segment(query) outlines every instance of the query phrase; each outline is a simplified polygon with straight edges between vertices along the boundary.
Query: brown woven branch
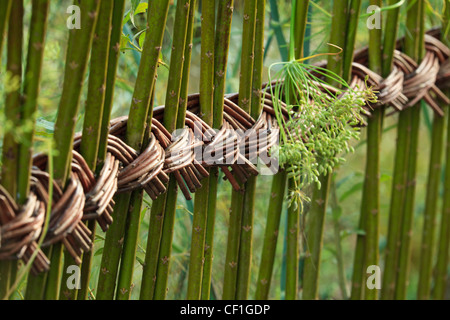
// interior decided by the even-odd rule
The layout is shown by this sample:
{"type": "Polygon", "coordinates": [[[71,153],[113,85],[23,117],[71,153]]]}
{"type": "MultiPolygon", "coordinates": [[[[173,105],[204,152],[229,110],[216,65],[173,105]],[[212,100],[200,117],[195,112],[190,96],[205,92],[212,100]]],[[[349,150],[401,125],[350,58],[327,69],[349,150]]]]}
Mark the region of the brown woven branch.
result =
{"type": "MultiPolygon", "coordinates": [[[[48,197],[49,175],[45,172],[47,165],[47,155],[34,156],[31,194],[26,204],[20,208],[5,189],[0,186],[0,260],[11,259],[22,259],[27,263],[35,251],[39,250],[32,267],[34,273],[48,271],[50,262],[38,247],[37,242],[42,235],[47,205],[52,204],[49,228],[44,240],[44,247],[61,241],[78,264],[82,253],[91,250],[90,232],[82,221],[95,219],[105,232],[113,221],[114,194],[144,189],[153,200],[165,193],[169,178],[172,173],[187,200],[200,188],[202,179],[208,176],[207,167],[213,166],[220,167],[233,188],[239,191],[241,186],[251,175],[258,176],[258,168],[253,164],[262,152],[267,152],[278,141],[276,113],[270,90],[262,90],[263,111],[257,121],[237,106],[238,94],[227,95],[224,101],[224,125],[217,133],[199,118],[199,94],[189,96],[185,130],[174,136],[163,127],[164,107],[155,108],[150,139],[147,147],[141,154],[129,146],[124,141],[127,125],[127,116],[112,120],[107,149],[108,153],[102,170],[96,178],[78,151],[81,141],[81,134],[75,135],[72,168],[68,187],[63,191],[55,182],[52,200],[48,197]],[[196,159],[196,152],[199,148],[203,154],[215,159],[211,163],[204,159],[196,159]]],[[[425,37],[427,54],[419,66],[402,52],[396,50],[393,72],[385,79],[366,68],[368,53],[367,48],[356,53],[350,87],[355,90],[371,85],[377,92],[379,104],[366,107],[366,115],[370,116],[371,109],[387,104],[399,112],[423,99],[439,115],[444,115],[435,99],[439,99],[446,103],[450,102],[437,86],[446,84],[450,78],[449,63],[450,49],[432,36],[438,36],[438,31],[434,31],[425,37]]],[[[324,92],[338,92],[335,88],[320,84],[324,92]]],[[[283,117],[288,117],[287,107],[281,102],[283,117]]],[[[266,88],[275,84],[265,84],[266,88]]]]}

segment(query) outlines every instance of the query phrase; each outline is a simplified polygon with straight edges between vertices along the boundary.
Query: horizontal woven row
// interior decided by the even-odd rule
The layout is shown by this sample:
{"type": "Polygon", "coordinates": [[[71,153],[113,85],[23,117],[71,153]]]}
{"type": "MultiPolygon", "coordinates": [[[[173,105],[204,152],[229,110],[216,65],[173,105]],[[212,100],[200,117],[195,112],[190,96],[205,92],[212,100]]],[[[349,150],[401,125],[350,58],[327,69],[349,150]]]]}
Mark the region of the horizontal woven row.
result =
{"type": "MultiPolygon", "coordinates": [[[[106,232],[113,221],[114,195],[144,189],[153,200],[165,193],[170,178],[176,179],[180,189],[187,199],[201,187],[201,181],[208,176],[208,167],[215,166],[220,168],[235,190],[239,190],[249,177],[258,175],[257,158],[262,154],[269,154],[270,148],[279,141],[278,128],[273,99],[268,90],[261,90],[263,110],[259,118],[255,120],[237,105],[238,94],[226,95],[224,102],[224,122],[221,130],[214,130],[199,118],[199,94],[189,96],[185,130],[173,135],[163,127],[164,107],[155,108],[151,127],[147,134],[145,148],[141,153],[124,143],[127,126],[127,116],[112,121],[107,146],[108,152],[101,171],[96,177],[78,151],[82,142],[81,134],[75,135],[71,173],[68,184],[64,190],[53,181],[52,200],[48,194],[50,178],[47,172],[47,155],[36,155],[33,160],[32,185],[30,197],[24,206],[18,206],[6,190],[0,186],[0,260],[13,259],[23,259],[26,263],[36,255],[31,271],[38,273],[47,271],[51,263],[37,245],[42,235],[48,205],[51,204],[50,224],[43,240],[43,248],[61,241],[77,263],[81,263],[82,253],[92,249],[91,233],[84,223],[88,220],[96,220],[101,228],[106,232]],[[196,157],[196,149],[216,159],[212,163],[196,157]]],[[[436,98],[449,105],[450,101],[437,86],[444,86],[450,77],[449,66],[450,49],[431,35],[426,35],[426,56],[419,65],[399,50],[395,51],[393,71],[385,80],[367,68],[368,50],[364,49],[356,53],[350,87],[355,90],[371,85],[377,92],[379,104],[366,107],[366,115],[370,117],[372,109],[383,105],[392,107],[395,112],[412,106],[422,99],[439,115],[443,115],[436,98]]],[[[336,89],[319,83],[324,92],[337,93],[336,89]]],[[[287,107],[281,102],[283,117],[288,117],[287,107]]],[[[266,84],[265,89],[275,84],[266,84]]]]}

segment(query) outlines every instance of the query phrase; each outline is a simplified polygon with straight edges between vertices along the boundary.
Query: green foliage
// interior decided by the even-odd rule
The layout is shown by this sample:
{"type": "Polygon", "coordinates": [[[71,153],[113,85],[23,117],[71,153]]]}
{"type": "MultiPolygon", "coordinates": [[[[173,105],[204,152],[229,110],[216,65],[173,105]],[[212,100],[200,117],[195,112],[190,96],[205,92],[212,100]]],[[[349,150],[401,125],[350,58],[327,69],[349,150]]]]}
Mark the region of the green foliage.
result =
{"type": "MultiPolygon", "coordinates": [[[[319,176],[324,174],[331,173],[334,168],[344,161],[343,155],[354,151],[349,142],[353,139],[359,139],[359,124],[363,123],[363,107],[368,103],[376,103],[376,98],[371,88],[358,88],[354,90],[350,89],[343,79],[323,68],[304,64],[298,61],[292,61],[288,63],[281,63],[282,67],[270,81],[275,81],[275,85],[270,87],[277,118],[280,128],[282,142],[279,148],[280,160],[280,165],[288,170],[289,176],[294,178],[296,182],[296,187],[289,196],[291,203],[297,203],[308,198],[300,191],[307,186],[317,182],[320,188],[319,176]],[[347,90],[341,91],[326,85],[325,79],[330,79],[342,85],[347,90]],[[289,115],[287,120],[282,115],[282,100],[286,100],[287,110],[289,115]]],[[[271,65],[271,68],[279,64],[271,65]]]]}

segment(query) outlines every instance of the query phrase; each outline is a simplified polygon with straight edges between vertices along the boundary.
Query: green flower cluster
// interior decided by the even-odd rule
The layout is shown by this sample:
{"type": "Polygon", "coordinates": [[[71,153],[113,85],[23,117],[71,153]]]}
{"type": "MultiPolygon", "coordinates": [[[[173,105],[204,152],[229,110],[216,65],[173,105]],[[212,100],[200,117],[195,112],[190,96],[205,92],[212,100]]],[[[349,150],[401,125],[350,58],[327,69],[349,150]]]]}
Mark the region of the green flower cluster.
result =
{"type": "Polygon", "coordinates": [[[363,108],[367,103],[376,103],[376,97],[370,88],[358,88],[354,90],[350,89],[343,79],[327,70],[319,67],[303,64],[297,61],[282,64],[281,70],[277,72],[275,79],[271,81],[274,85],[270,86],[282,140],[279,149],[280,164],[295,181],[296,187],[289,196],[292,203],[299,204],[308,198],[302,191],[306,187],[314,183],[320,184],[319,179],[320,175],[332,172],[334,168],[346,160],[342,157],[347,153],[354,152],[349,142],[354,139],[359,139],[359,125],[364,122],[363,116],[365,112],[363,108]],[[331,82],[345,89],[341,91],[327,84],[331,82]],[[286,101],[287,115],[285,109],[283,117],[283,104],[279,101],[286,101]]]}

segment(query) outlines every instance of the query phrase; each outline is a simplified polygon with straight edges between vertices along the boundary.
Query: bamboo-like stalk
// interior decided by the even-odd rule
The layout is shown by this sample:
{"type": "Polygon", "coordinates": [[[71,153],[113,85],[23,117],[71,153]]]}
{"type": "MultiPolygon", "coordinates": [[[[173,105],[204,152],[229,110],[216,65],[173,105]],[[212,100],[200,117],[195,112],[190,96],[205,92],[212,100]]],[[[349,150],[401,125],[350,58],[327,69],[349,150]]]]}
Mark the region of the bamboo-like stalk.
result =
{"type": "MultiPolygon", "coordinates": [[[[393,190],[399,193],[399,196],[391,198],[391,205],[389,215],[389,219],[387,241],[387,245],[385,251],[385,265],[380,299],[392,299],[396,280],[396,270],[398,255],[398,238],[401,221],[401,207],[404,182],[405,177],[402,167],[407,156],[406,135],[398,135],[397,146],[398,146],[395,160],[393,180],[393,190]],[[403,144],[403,150],[398,149],[403,144]]],[[[400,7],[388,11],[386,22],[385,29],[390,31],[385,33],[383,47],[383,76],[387,78],[392,68],[394,51],[396,43],[399,24],[400,7]]],[[[406,132],[406,121],[399,121],[398,128],[399,132],[406,132]]],[[[388,6],[395,4],[397,0],[389,0],[388,6]]]]}
{"type": "MultiPolygon", "coordinates": [[[[433,293],[433,298],[435,299],[444,300],[447,288],[450,239],[450,112],[447,111],[448,116],[447,133],[447,139],[445,151],[446,153],[446,161],[445,159],[446,168],[445,173],[443,203],[440,225],[439,239],[437,253],[437,263],[436,263],[434,279],[435,285],[433,293]]],[[[450,23],[450,1],[446,0],[446,11],[444,17],[443,30],[448,30],[450,23]]],[[[446,38],[442,39],[444,43],[448,46],[450,45],[450,36],[447,32],[446,38]]],[[[447,95],[450,96],[450,90],[447,90],[447,95]]]]}
{"type": "MultiPolygon", "coordinates": [[[[33,27],[29,39],[25,76],[26,80],[23,87],[24,99],[21,117],[23,121],[30,120],[33,124],[30,132],[24,132],[24,141],[19,147],[19,159],[18,188],[19,202],[23,205],[28,196],[30,188],[30,178],[32,162],[32,149],[35,129],[34,122],[38,99],[42,69],[42,65],[44,53],[45,36],[47,27],[47,21],[49,5],[49,0],[39,1],[34,0],[33,3],[31,23],[33,27]]],[[[30,275],[30,280],[37,277],[30,275]]]]}
{"type": "MultiPolygon", "coordinates": [[[[244,196],[241,236],[241,242],[239,254],[239,259],[236,295],[236,300],[248,300],[250,281],[250,274],[252,263],[253,237],[255,202],[256,184],[257,178],[254,176],[250,176],[246,184],[246,192],[244,196]]],[[[257,0],[257,7],[255,28],[253,78],[252,81],[252,94],[250,115],[255,119],[258,119],[261,113],[262,106],[261,101],[261,93],[263,74],[264,45],[265,10],[266,0],[257,0]]]]}
{"type": "MultiPolygon", "coordinates": [[[[221,128],[223,123],[223,110],[228,58],[228,52],[230,40],[232,18],[233,14],[233,6],[234,0],[227,0],[223,1],[219,1],[215,40],[215,56],[214,67],[215,71],[214,78],[214,98],[213,127],[217,129],[221,128]]],[[[205,244],[205,250],[202,286],[202,300],[210,300],[212,269],[213,251],[217,193],[218,180],[219,172],[217,168],[212,168],[210,172],[208,204],[207,221],[205,244]]]]}
{"type": "MultiPolygon", "coordinates": [[[[164,126],[169,132],[173,132],[177,127],[177,119],[179,111],[179,104],[183,74],[185,59],[185,49],[188,32],[189,8],[191,4],[191,0],[184,0],[177,3],[174,33],[167,91],[166,95],[164,119],[164,126]]],[[[172,175],[168,188],[165,209],[162,235],[159,254],[159,258],[157,270],[154,298],[158,300],[164,300],[167,293],[167,286],[171,255],[176,210],[177,192],[177,183],[172,175]]]]}
{"type": "MultiPolygon", "coordinates": [[[[113,11],[111,21],[112,27],[111,31],[107,33],[110,37],[109,46],[107,72],[105,97],[104,98],[100,138],[99,142],[97,168],[101,168],[106,155],[108,130],[113,103],[114,90],[119,57],[120,38],[122,34],[122,24],[125,7],[125,0],[115,0],[113,6],[113,11]]],[[[83,254],[83,258],[81,270],[80,289],[77,296],[77,300],[84,300],[88,299],[89,291],[89,284],[90,280],[93,256],[94,252],[90,251],[83,254]]],[[[90,230],[94,231],[96,226],[96,221],[89,221],[87,225],[90,230]]],[[[93,232],[92,238],[95,238],[95,233],[93,232]]]]}
{"type": "Polygon", "coordinates": [[[351,78],[351,74],[353,59],[355,48],[356,42],[356,38],[360,13],[362,4],[362,0],[351,0],[350,4],[347,30],[346,39],[346,51],[344,55],[343,70],[343,77],[342,77],[345,81],[350,82],[351,78]]]}
{"type": "MultiPolygon", "coordinates": [[[[151,95],[154,85],[159,58],[168,12],[169,4],[168,0],[150,1],[148,11],[148,29],[153,32],[147,32],[143,47],[142,56],[131,105],[127,130],[127,141],[130,146],[137,150],[141,149],[147,122],[147,118],[148,114],[152,114],[152,106],[150,105],[151,95]]],[[[98,283],[97,300],[112,300],[115,293],[115,288],[123,242],[126,220],[128,214],[130,201],[132,197],[131,192],[116,196],[115,215],[115,223],[112,224],[106,236],[98,283]]],[[[132,208],[140,207],[139,203],[132,203],[132,208]]]]}
{"type": "MultiPolygon", "coordinates": [[[[411,248],[411,241],[415,201],[415,186],[417,163],[419,133],[420,117],[421,112],[420,104],[417,105],[403,112],[409,114],[410,120],[410,131],[408,132],[409,138],[410,151],[408,155],[407,172],[407,176],[403,211],[401,233],[401,244],[399,253],[398,272],[395,293],[396,300],[404,300],[406,297],[406,293],[408,285],[411,248]]],[[[409,32],[406,37],[405,42],[405,53],[418,62],[423,58],[424,51],[423,37],[424,27],[423,29],[425,11],[424,13],[424,1],[418,0],[412,6],[408,12],[406,25],[409,32]]]]}
{"type": "MultiPolygon", "coordinates": [[[[298,295],[299,272],[300,236],[300,215],[301,203],[297,203],[290,205],[287,211],[287,224],[286,261],[286,300],[298,300],[298,295]]],[[[304,42],[307,20],[307,15],[309,7],[309,1],[293,1],[292,16],[291,20],[294,25],[291,29],[290,59],[299,59],[303,57],[302,55],[304,50],[304,42]]],[[[288,194],[294,191],[297,183],[293,178],[288,178],[288,194]]]]}
{"type": "Polygon", "coordinates": [[[279,234],[280,222],[286,188],[287,176],[286,172],[282,171],[274,176],[271,189],[271,195],[268,208],[268,212],[266,222],[266,226],[264,238],[264,242],[261,257],[257,286],[255,296],[255,300],[267,300],[269,297],[270,286],[273,272],[276,250],[277,242],[279,234]]]}
{"type": "MultiPolygon", "coordinates": [[[[19,87],[14,89],[14,91],[7,93],[5,103],[5,118],[10,121],[15,126],[20,125],[21,97],[20,84],[22,81],[22,57],[23,35],[23,0],[18,1],[14,1],[11,8],[8,30],[7,51],[7,72],[13,77],[19,80],[19,87]]],[[[3,140],[1,180],[4,188],[10,193],[13,198],[16,198],[18,187],[17,181],[18,175],[19,153],[19,144],[15,139],[11,131],[6,131],[3,140]]],[[[8,292],[10,285],[14,283],[17,266],[17,263],[13,261],[0,261],[0,297],[3,298],[8,292]]]]}
{"type": "MultiPolygon", "coordinates": [[[[311,201],[311,208],[309,213],[307,243],[307,254],[305,261],[303,280],[303,299],[309,300],[318,299],[319,289],[319,282],[320,262],[323,240],[324,223],[332,174],[327,174],[319,178],[321,185],[321,189],[314,185],[313,195],[311,201]]],[[[333,8],[333,17],[331,31],[331,43],[340,47],[346,52],[346,46],[353,46],[346,42],[345,34],[347,30],[348,1],[335,1],[333,8]]],[[[343,59],[339,56],[331,56],[328,60],[328,69],[333,72],[342,76],[343,72],[343,59]]]]}
{"type": "MultiPolygon", "coordinates": [[[[83,129],[83,133],[80,151],[90,169],[95,172],[97,168],[97,159],[100,140],[101,124],[105,94],[107,69],[108,63],[108,53],[110,38],[113,2],[109,1],[101,1],[99,11],[98,22],[95,30],[92,47],[87,100],[86,103],[83,129]]],[[[68,273],[63,273],[63,277],[61,284],[60,300],[73,300],[77,299],[78,290],[65,290],[67,280],[71,275],[68,273]]],[[[70,266],[76,264],[69,252],[65,250],[64,255],[64,271],[70,266]]],[[[91,238],[93,243],[95,239],[95,232],[96,222],[92,221],[89,226],[92,233],[91,238]]],[[[92,251],[82,256],[92,256],[92,251]]],[[[89,258],[87,263],[91,263],[89,258]]]]}
{"type": "MultiPolygon", "coordinates": [[[[366,215],[365,222],[366,239],[365,240],[365,256],[364,263],[361,267],[366,275],[363,279],[362,285],[366,283],[367,275],[365,271],[368,266],[379,265],[379,223],[380,205],[379,201],[380,157],[380,148],[383,112],[379,108],[372,111],[372,117],[368,119],[367,134],[367,153],[365,181],[364,181],[365,203],[362,203],[361,214],[366,215]]],[[[369,30],[369,67],[378,74],[382,74],[382,36],[381,29],[373,29],[369,30]]],[[[377,289],[371,289],[366,284],[365,289],[365,299],[370,300],[375,300],[379,297],[377,289]]],[[[382,4],[382,0],[371,0],[370,4],[381,8],[382,4]]]]}
{"type": "MultiPolygon", "coordinates": [[[[213,125],[214,85],[214,61],[215,33],[215,1],[202,1],[201,56],[200,87],[200,102],[202,119],[209,125],[213,125]]],[[[197,300],[201,299],[202,282],[203,274],[207,220],[209,189],[209,177],[202,180],[202,188],[197,191],[195,196],[194,211],[192,230],[190,258],[187,297],[190,300],[197,300]]]]}
{"type": "MultiPolygon", "coordinates": [[[[87,1],[76,1],[81,10],[81,29],[74,29],[70,31],[69,42],[67,53],[63,91],[60,101],[54,135],[55,147],[58,153],[54,158],[54,176],[59,185],[63,187],[65,186],[70,171],[72,155],[72,148],[75,130],[76,120],[76,116],[78,112],[82,86],[87,67],[87,63],[92,44],[93,36],[97,20],[100,1],[87,1]],[[79,48],[76,50],[71,50],[74,48],[79,48]]],[[[56,300],[59,296],[61,283],[62,261],[62,244],[57,244],[52,247],[51,262],[52,267],[48,275],[46,289],[44,293],[44,298],[48,300],[56,300]]]]}
{"type": "Polygon", "coordinates": [[[426,198],[425,206],[424,219],[421,247],[419,273],[419,280],[417,298],[420,300],[429,300],[431,293],[432,270],[434,253],[435,230],[437,207],[441,177],[441,165],[443,146],[445,123],[445,117],[435,114],[434,117],[432,131],[432,143],[431,147],[426,198]]]}
{"type": "MultiPolygon", "coordinates": [[[[227,249],[225,265],[223,293],[223,300],[230,300],[236,299],[237,278],[239,267],[239,252],[242,223],[243,208],[246,186],[244,186],[244,192],[232,191],[232,200],[230,216],[230,222],[228,234],[227,249]]],[[[245,0],[244,2],[242,43],[241,64],[239,92],[239,107],[248,113],[251,111],[252,89],[253,68],[254,60],[254,46],[256,19],[257,1],[245,0]]]]}
{"type": "Polygon", "coordinates": [[[10,13],[11,11],[12,0],[5,0],[0,2],[0,61],[1,61],[3,49],[3,44],[6,32],[5,32],[8,25],[10,13]]]}

